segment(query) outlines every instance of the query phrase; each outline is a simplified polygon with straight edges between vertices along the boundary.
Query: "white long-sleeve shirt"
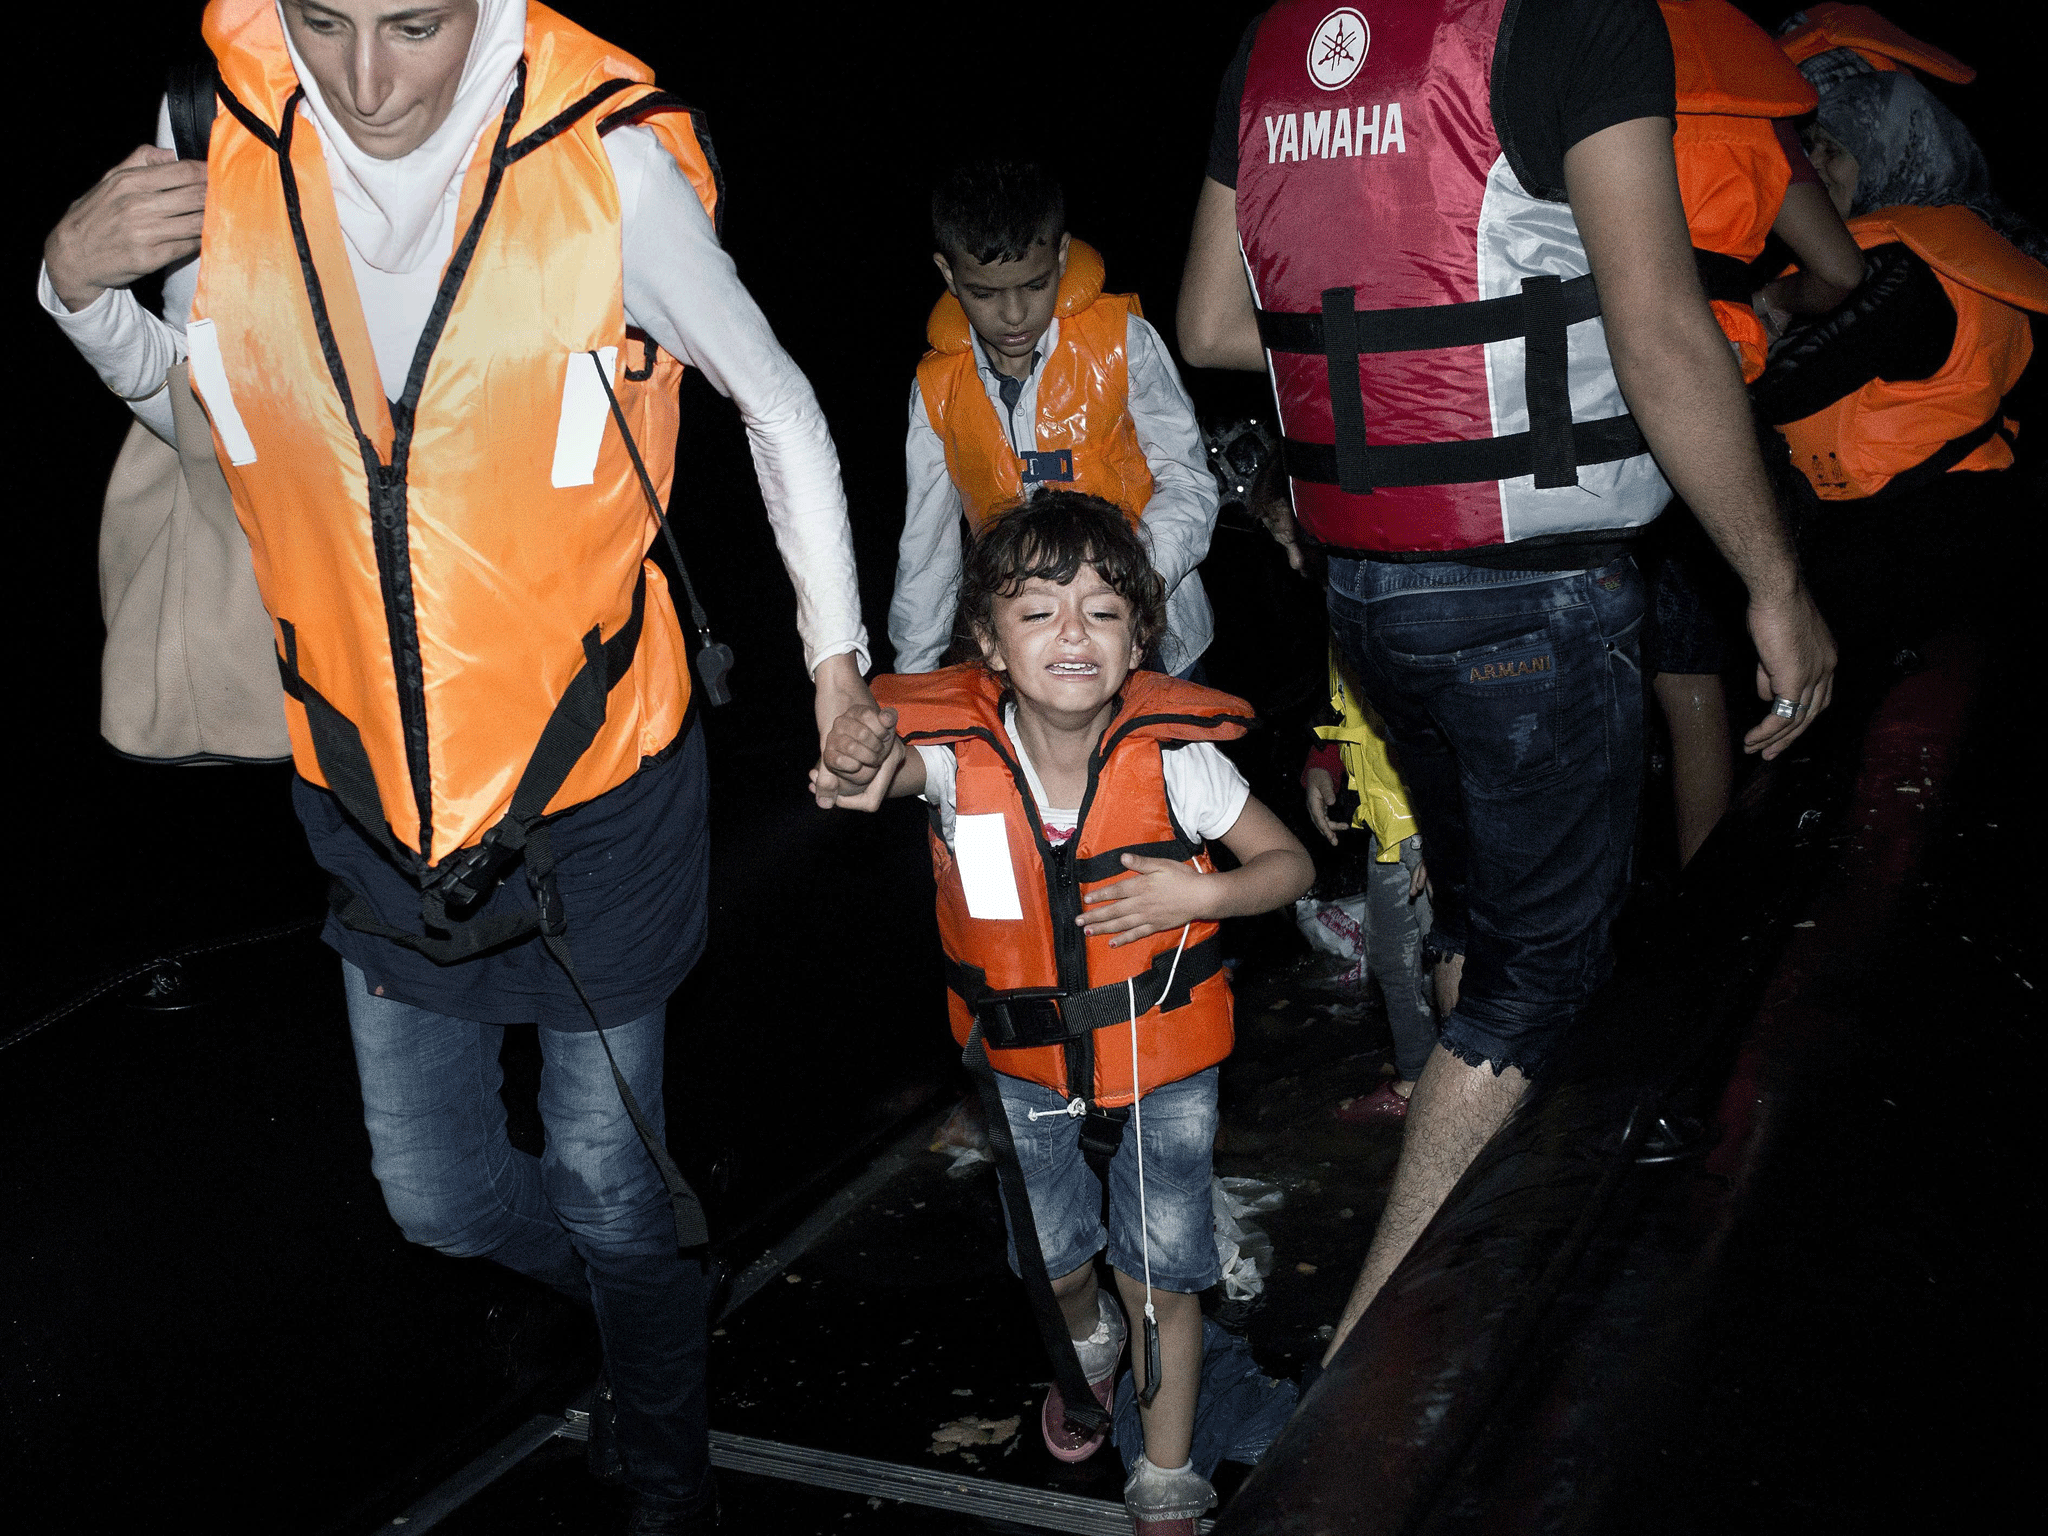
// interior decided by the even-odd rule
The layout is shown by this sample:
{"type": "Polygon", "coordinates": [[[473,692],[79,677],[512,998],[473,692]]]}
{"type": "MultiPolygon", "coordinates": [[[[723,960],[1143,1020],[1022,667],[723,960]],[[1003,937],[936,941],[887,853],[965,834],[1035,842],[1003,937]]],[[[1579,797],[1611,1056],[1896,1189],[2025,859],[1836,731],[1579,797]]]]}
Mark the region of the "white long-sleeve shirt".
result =
{"type": "MultiPolygon", "coordinates": [[[[861,616],[852,544],[835,445],[807,379],[774,337],[681,169],[649,130],[627,125],[604,137],[622,202],[624,305],[629,320],[736,403],[745,425],[767,514],[797,598],[797,622],[809,670],[831,656],[852,652],[865,672],[870,647],[861,616]]],[[[159,438],[176,442],[164,376],[182,358],[199,267],[194,260],[166,275],[163,318],[150,313],[127,289],[111,289],[76,314],[66,309],[43,270],[39,283],[40,303],[102,379],[159,438]]],[[[350,246],[351,266],[386,394],[401,387],[453,245],[459,177],[443,210],[442,255],[405,275],[370,269],[350,246]]],[[[159,114],[158,144],[171,145],[167,104],[159,114]]]]}
{"type": "MultiPolygon", "coordinates": [[[[1196,568],[1207,553],[1218,514],[1218,494],[1193,406],[1161,337],[1149,323],[1132,314],[1127,330],[1127,405],[1155,485],[1137,528],[1167,589],[1167,632],[1161,641],[1162,670],[1179,674],[1197,660],[1213,639],[1213,615],[1196,568]]],[[[888,625],[898,673],[928,672],[938,667],[951,640],[962,566],[962,503],[946,465],[943,441],[931,426],[917,382],[912,382],[906,450],[907,503],[888,625]]],[[[979,376],[1016,452],[1036,450],[1037,394],[1045,360],[1058,344],[1059,320],[1053,319],[1013,408],[1003,405],[1000,378],[978,336],[973,337],[979,376]]]]}

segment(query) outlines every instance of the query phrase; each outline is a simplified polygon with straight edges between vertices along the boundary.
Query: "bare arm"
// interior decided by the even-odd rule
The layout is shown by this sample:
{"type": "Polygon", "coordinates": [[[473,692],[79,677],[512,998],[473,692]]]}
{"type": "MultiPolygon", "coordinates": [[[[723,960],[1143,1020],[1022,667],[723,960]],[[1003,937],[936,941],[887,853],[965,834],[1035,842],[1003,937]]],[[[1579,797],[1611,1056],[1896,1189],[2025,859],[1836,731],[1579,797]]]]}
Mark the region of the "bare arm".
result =
{"type": "Polygon", "coordinates": [[[1195,921],[1211,921],[1272,911],[1301,897],[1315,881],[1314,865],[1305,849],[1269,809],[1252,796],[1221,840],[1241,862],[1235,871],[1202,873],[1178,861],[1126,854],[1121,861],[1133,873],[1085,895],[1088,910],[1075,920],[1090,934],[1114,934],[1112,948],[1195,921]]]}
{"type": "Polygon", "coordinates": [[[1806,588],[1754,444],[1752,419],[1736,365],[1700,289],[1678,190],[1668,119],[1640,118],[1611,126],[1573,145],[1564,158],[1567,193],[1597,280],[1613,364],[1625,397],[1664,473],[1749,588],[1749,626],[1759,652],[1759,697],[1787,697],[1800,708],[1790,720],[1769,715],[1745,737],[1746,748],[1774,758],[1829,702],[1835,657],[1833,641],[1806,588]]]}
{"type": "Polygon", "coordinates": [[[1839,304],[1864,280],[1866,260],[1821,184],[1808,182],[1791,185],[1772,228],[1800,260],[1800,270],[1768,283],[1757,296],[1758,313],[1765,314],[1773,334],[1782,329],[1784,316],[1822,314],[1839,304]]]}
{"type": "Polygon", "coordinates": [[[1238,240],[1234,189],[1205,177],[1198,202],[1177,312],[1181,355],[1193,366],[1263,371],[1267,361],[1258,335],[1255,305],[1238,240]]]}

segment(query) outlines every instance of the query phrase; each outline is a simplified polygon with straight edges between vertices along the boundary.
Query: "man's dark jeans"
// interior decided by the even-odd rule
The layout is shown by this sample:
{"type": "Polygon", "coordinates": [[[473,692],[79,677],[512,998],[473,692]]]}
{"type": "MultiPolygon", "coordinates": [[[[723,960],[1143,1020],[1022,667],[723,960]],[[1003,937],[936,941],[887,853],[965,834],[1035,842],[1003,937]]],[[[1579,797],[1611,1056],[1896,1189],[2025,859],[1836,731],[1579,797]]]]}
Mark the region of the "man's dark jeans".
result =
{"type": "Polygon", "coordinates": [[[1463,1061],[1535,1074],[1578,1010],[1611,972],[1610,929],[1628,888],[1640,790],[1644,702],[1638,643],[1646,596],[1634,561],[1627,557],[1602,569],[1560,572],[1495,570],[1459,564],[1331,561],[1328,606],[1334,634],[1364,693],[1385,719],[1414,808],[1436,899],[1435,944],[1466,956],[1458,1004],[1443,1029],[1442,1043],[1463,1061]]]}

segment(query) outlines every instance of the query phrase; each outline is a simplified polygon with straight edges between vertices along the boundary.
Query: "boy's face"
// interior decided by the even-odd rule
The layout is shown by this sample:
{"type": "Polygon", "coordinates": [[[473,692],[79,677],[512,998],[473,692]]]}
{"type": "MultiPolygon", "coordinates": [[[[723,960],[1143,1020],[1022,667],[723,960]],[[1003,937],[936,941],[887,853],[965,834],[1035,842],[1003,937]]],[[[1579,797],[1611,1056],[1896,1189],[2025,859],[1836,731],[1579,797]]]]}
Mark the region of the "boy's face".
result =
{"type": "Polygon", "coordinates": [[[991,607],[995,633],[981,636],[984,657],[991,670],[1004,677],[1020,698],[1057,723],[1076,724],[1091,718],[1113,698],[1141,659],[1131,602],[1114,591],[1091,565],[1083,564],[1070,582],[1060,585],[1041,578],[1028,579],[1014,595],[998,596],[991,607]]]}
{"type": "Polygon", "coordinates": [[[1033,245],[1020,260],[981,263],[965,252],[934,252],[934,259],[950,292],[959,300],[973,329],[997,360],[999,369],[1021,376],[1029,370],[1030,358],[1053,318],[1060,278],[1066,267],[1069,237],[1063,232],[1056,241],[1046,240],[1033,245]]]}

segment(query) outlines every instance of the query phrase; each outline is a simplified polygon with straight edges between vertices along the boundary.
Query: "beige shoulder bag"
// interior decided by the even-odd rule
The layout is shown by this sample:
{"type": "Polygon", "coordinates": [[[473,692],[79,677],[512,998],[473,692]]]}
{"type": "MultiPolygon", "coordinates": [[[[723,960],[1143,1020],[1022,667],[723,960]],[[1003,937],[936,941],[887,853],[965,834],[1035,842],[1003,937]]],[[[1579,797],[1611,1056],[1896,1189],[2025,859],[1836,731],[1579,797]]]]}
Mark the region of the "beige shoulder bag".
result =
{"type": "Polygon", "coordinates": [[[249,547],[214,452],[211,430],[180,363],[168,379],[180,448],[171,449],[139,422],[133,423],[112,471],[104,503],[99,548],[100,594],[107,636],[102,661],[101,734],[124,756],[176,764],[280,760],[290,756],[272,625],[258,597],[249,547]]]}

